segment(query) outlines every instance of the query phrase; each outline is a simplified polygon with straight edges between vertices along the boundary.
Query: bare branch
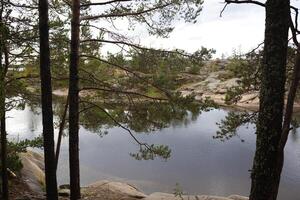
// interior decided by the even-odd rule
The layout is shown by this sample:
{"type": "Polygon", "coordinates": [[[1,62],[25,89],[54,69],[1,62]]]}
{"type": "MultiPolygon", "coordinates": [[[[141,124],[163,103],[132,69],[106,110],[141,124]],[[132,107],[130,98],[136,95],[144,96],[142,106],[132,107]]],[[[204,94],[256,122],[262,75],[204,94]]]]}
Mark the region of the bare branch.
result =
{"type": "Polygon", "coordinates": [[[260,6],[265,7],[265,4],[261,2],[257,1],[249,0],[225,0],[225,5],[221,11],[220,13],[220,17],[222,17],[223,12],[224,12],[228,5],[233,3],[236,4],[255,4],[260,6]]]}
{"type": "Polygon", "coordinates": [[[173,51],[164,50],[149,48],[140,46],[140,45],[135,44],[124,41],[107,40],[103,39],[85,39],[87,40],[83,40],[79,41],[82,43],[89,42],[98,42],[114,44],[119,44],[128,46],[132,47],[136,49],[150,51],[154,51],[164,53],[173,54],[177,54],[185,57],[194,58],[194,56],[190,54],[184,53],[181,52],[177,50],[173,51]]]}
{"type": "Polygon", "coordinates": [[[151,148],[147,143],[143,143],[138,140],[134,135],[131,130],[120,123],[111,115],[103,108],[95,103],[87,101],[82,101],[79,103],[86,103],[91,105],[95,107],[96,108],[97,108],[107,115],[114,123],[123,129],[126,130],[135,141],[135,142],[141,146],[145,146],[148,150],[151,150],[151,148]]]}
{"type": "Polygon", "coordinates": [[[225,0],[225,3],[229,4],[233,3],[238,4],[255,4],[260,6],[265,7],[265,4],[261,2],[252,0],[239,0],[241,1],[237,0],[225,0]]]}
{"type": "Polygon", "coordinates": [[[116,13],[106,14],[91,16],[85,16],[80,19],[81,20],[94,20],[102,18],[107,18],[122,17],[135,16],[142,15],[147,13],[152,12],[156,10],[164,8],[172,4],[170,3],[167,4],[158,6],[144,10],[140,11],[124,13],[116,13]]]}
{"type": "Polygon", "coordinates": [[[125,2],[129,2],[133,0],[109,0],[111,1],[104,2],[90,3],[82,4],[81,7],[87,7],[91,6],[106,5],[116,3],[125,2]]]}

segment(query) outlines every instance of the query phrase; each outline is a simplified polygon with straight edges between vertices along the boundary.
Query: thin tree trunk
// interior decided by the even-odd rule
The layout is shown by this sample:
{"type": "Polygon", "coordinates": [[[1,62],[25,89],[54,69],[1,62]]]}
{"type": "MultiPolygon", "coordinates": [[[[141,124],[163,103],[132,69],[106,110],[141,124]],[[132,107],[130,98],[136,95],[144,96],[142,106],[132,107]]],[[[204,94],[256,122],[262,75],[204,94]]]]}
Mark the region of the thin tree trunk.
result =
{"type": "Polygon", "coordinates": [[[52,104],[52,93],[51,78],[50,61],[49,38],[49,27],[48,4],[48,0],[39,0],[39,23],[40,45],[40,69],[41,85],[42,107],[43,136],[44,140],[44,149],[45,165],[46,187],[46,196],[48,200],[57,200],[58,198],[57,186],[55,154],[54,147],[55,146],[54,139],[53,115],[52,104]]]}
{"type": "Polygon", "coordinates": [[[292,79],[292,80],[289,91],[287,101],[285,112],[283,127],[283,131],[279,146],[279,150],[283,151],[287,141],[290,130],[290,125],[292,118],[293,113],[294,103],[298,88],[300,79],[300,47],[298,47],[297,50],[297,54],[293,72],[292,79]]]}
{"type": "Polygon", "coordinates": [[[64,109],[62,117],[59,128],[57,144],[56,151],[56,168],[57,170],[59,159],[60,151],[62,138],[66,120],[68,107],[69,105],[69,96],[68,94],[67,99],[64,109]]]}
{"type": "MultiPolygon", "coordinates": [[[[8,200],[9,196],[8,187],[8,182],[7,163],[7,141],[6,130],[5,111],[3,111],[1,119],[1,162],[2,170],[1,168],[2,178],[2,196],[3,200],[8,200]]],[[[3,104],[3,102],[0,103],[3,104]]]]}
{"type": "Polygon", "coordinates": [[[299,53],[300,48],[298,46],[296,60],[293,72],[293,77],[291,85],[289,91],[288,96],[283,125],[282,134],[278,149],[278,155],[277,174],[278,178],[277,183],[278,187],[280,183],[280,175],[282,171],[284,163],[284,150],[288,137],[290,130],[291,130],[290,125],[292,119],[294,103],[297,91],[298,85],[299,87],[300,75],[300,51],[299,53]]]}
{"type": "Polygon", "coordinates": [[[79,45],[80,23],[80,0],[73,0],[72,5],[72,11],[71,34],[71,52],[70,56],[69,77],[69,134],[69,153],[70,175],[70,186],[71,194],[70,196],[71,200],[75,200],[80,199],[80,179],[79,156],[79,96],[78,76],[79,54],[79,45]]]}
{"type": "MultiPolygon", "coordinates": [[[[2,196],[3,200],[8,200],[9,196],[8,180],[7,165],[7,137],[6,130],[5,111],[5,83],[4,85],[5,77],[5,71],[6,65],[2,65],[2,56],[1,57],[0,55],[1,62],[0,66],[1,74],[1,83],[0,90],[1,88],[0,95],[0,103],[1,117],[0,121],[1,121],[1,161],[2,170],[1,168],[2,180],[2,196]]],[[[1,55],[2,55],[2,50],[4,50],[4,43],[2,40],[0,49],[1,47],[1,55]]],[[[7,54],[3,55],[7,57],[7,54]]],[[[6,57],[5,60],[7,59],[6,57]]]]}
{"type": "Polygon", "coordinates": [[[266,24],[264,48],[264,56],[262,66],[262,79],[260,95],[260,106],[256,132],[257,136],[256,149],[251,177],[252,179],[250,200],[276,200],[278,192],[281,171],[278,173],[278,165],[279,161],[278,152],[279,154],[278,148],[282,133],[282,124],[284,103],[286,64],[287,47],[290,9],[290,4],[289,0],[268,0],[266,3],[266,24]]]}
{"type": "Polygon", "coordinates": [[[6,57],[7,55],[5,52],[5,45],[6,35],[7,33],[5,29],[5,26],[2,20],[2,16],[3,8],[1,8],[0,19],[0,122],[1,128],[0,133],[1,131],[1,161],[2,189],[2,199],[4,200],[8,200],[9,196],[8,180],[7,165],[7,139],[5,123],[5,82],[4,84],[5,78],[5,70],[7,67],[7,62],[3,65],[2,61],[3,53],[5,58],[4,60],[7,61],[8,57],[6,57]]]}

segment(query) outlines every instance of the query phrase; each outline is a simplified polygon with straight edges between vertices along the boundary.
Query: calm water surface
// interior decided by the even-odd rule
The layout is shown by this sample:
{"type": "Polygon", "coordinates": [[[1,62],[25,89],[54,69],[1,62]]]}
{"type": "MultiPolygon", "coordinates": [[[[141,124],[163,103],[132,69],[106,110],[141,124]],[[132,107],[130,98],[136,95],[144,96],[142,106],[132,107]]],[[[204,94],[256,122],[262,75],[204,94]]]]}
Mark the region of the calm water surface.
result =
{"type": "MultiPolygon", "coordinates": [[[[172,192],[178,182],[185,192],[192,194],[200,194],[225,195],[236,194],[247,195],[250,187],[250,172],[255,146],[254,126],[238,128],[239,136],[225,142],[218,141],[212,138],[218,129],[216,123],[226,116],[227,111],[221,109],[202,113],[194,120],[187,120],[189,123],[179,123],[161,130],[148,133],[138,133],[137,137],[141,140],[150,143],[169,145],[172,150],[172,156],[168,161],[157,159],[150,161],[137,161],[128,154],[137,152],[139,148],[130,136],[120,128],[108,128],[108,135],[102,137],[82,127],[80,131],[81,180],[84,185],[103,179],[126,181],[136,185],[147,193],[158,191],[165,192],[172,192]],[[246,142],[241,142],[242,138],[246,142]]],[[[300,198],[300,129],[294,134],[290,135],[286,150],[285,162],[280,191],[279,200],[296,200],[300,198]]],[[[38,109],[34,112],[26,106],[25,110],[13,110],[9,112],[7,125],[10,138],[33,138],[41,133],[41,116],[38,109]]],[[[68,141],[66,137],[62,146],[58,175],[59,184],[68,183],[68,141]]]]}

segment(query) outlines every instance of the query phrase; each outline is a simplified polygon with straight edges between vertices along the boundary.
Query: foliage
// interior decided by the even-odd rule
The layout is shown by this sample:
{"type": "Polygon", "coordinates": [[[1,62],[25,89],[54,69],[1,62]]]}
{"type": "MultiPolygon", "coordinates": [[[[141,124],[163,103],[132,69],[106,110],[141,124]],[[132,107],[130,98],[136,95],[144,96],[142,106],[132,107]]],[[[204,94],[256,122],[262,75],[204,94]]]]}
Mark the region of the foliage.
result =
{"type": "Polygon", "coordinates": [[[247,55],[235,54],[230,58],[229,57],[229,62],[226,67],[226,69],[230,71],[233,75],[233,77],[237,78],[241,78],[241,85],[246,89],[251,89],[255,90],[258,88],[260,81],[259,83],[260,77],[260,64],[262,57],[262,51],[254,52],[256,51],[245,54],[247,55]]]}
{"type": "Polygon", "coordinates": [[[135,29],[136,25],[143,24],[148,31],[152,35],[156,35],[162,37],[167,37],[169,33],[173,30],[173,23],[174,19],[182,19],[187,22],[195,23],[202,9],[203,0],[192,0],[188,1],[182,0],[164,0],[146,1],[134,0],[127,3],[122,3],[112,4],[113,6],[108,6],[107,9],[103,9],[99,15],[89,15],[83,16],[84,20],[110,19],[114,19],[119,18],[128,20],[129,26],[127,27],[131,30],[135,29]]]}
{"type": "Polygon", "coordinates": [[[225,100],[224,98],[225,103],[229,105],[232,104],[237,103],[240,99],[241,101],[242,96],[241,95],[245,92],[243,88],[240,86],[235,86],[230,88],[229,88],[226,93],[225,96],[225,100]]]}
{"type": "MultiPolygon", "coordinates": [[[[262,50],[258,50],[257,52],[254,51],[244,55],[234,52],[233,56],[228,59],[229,63],[224,68],[230,72],[228,78],[240,78],[239,85],[229,89],[228,90],[225,97],[225,102],[228,104],[233,104],[240,100],[241,95],[249,91],[256,91],[260,90],[260,77],[261,72],[260,68],[262,57],[262,50]]],[[[296,49],[290,45],[287,52],[287,66],[286,75],[287,79],[286,84],[286,88],[290,88],[289,87],[291,81],[292,71],[294,67],[294,63],[296,54],[296,49]]],[[[299,92],[297,94],[299,97],[299,92]]]]}
{"type": "Polygon", "coordinates": [[[29,141],[28,139],[27,139],[16,142],[13,141],[9,142],[8,143],[8,155],[7,153],[8,158],[7,160],[8,164],[8,168],[12,171],[16,173],[17,173],[21,170],[23,166],[22,165],[19,154],[22,153],[26,152],[26,151],[28,147],[35,148],[42,148],[43,146],[43,142],[42,137],[37,137],[29,141]]]}
{"type": "MultiPolygon", "coordinates": [[[[237,129],[242,125],[248,124],[251,123],[255,123],[257,119],[257,113],[241,112],[230,111],[226,117],[224,118],[226,119],[222,119],[220,123],[217,123],[218,127],[219,125],[219,130],[217,131],[215,136],[213,136],[214,139],[218,139],[222,141],[228,140],[233,137],[236,136],[237,136],[237,129]]],[[[242,142],[245,140],[241,139],[242,142]]]]}
{"type": "Polygon", "coordinates": [[[183,196],[184,194],[184,192],[183,192],[181,187],[180,187],[179,183],[176,183],[173,194],[176,196],[174,197],[178,197],[182,200],[184,200],[183,196]]]}
{"type": "Polygon", "coordinates": [[[171,149],[169,149],[169,147],[165,145],[156,145],[153,144],[149,145],[145,145],[147,146],[141,145],[138,153],[130,153],[131,156],[137,160],[154,160],[155,157],[159,157],[166,160],[166,159],[170,158],[171,154],[171,149]]]}

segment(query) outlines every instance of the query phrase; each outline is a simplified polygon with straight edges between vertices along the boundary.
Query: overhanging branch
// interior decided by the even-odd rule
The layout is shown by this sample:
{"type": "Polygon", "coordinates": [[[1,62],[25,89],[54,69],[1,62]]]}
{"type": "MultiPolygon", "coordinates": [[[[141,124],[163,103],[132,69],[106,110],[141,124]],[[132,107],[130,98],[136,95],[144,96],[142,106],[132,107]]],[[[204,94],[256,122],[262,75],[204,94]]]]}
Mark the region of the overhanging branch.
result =
{"type": "Polygon", "coordinates": [[[104,2],[90,3],[83,4],[79,7],[84,7],[95,6],[99,6],[99,5],[101,6],[115,3],[128,2],[133,1],[131,0],[109,0],[111,1],[104,2]]]}
{"type": "Polygon", "coordinates": [[[169,4],[166,4],[158,6],[144,10],[140,11],[132,12],[116,13],[104,14],[92,16],[85,16],[80,19],[81,20],[96,20],[102,18],[106,18],[123,17],[136,16],[141,15],[155,11],[159,9],[162,9],[170,5],[171,5],[171,3],[167,3],[169,4]]]}

